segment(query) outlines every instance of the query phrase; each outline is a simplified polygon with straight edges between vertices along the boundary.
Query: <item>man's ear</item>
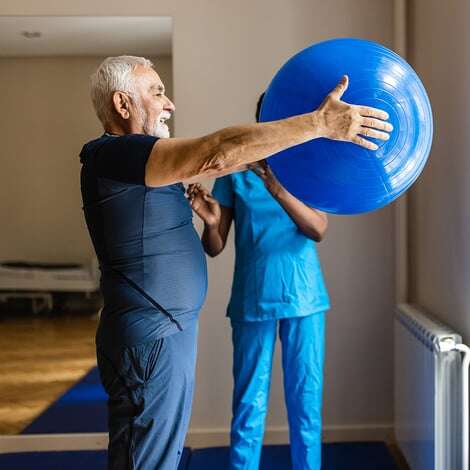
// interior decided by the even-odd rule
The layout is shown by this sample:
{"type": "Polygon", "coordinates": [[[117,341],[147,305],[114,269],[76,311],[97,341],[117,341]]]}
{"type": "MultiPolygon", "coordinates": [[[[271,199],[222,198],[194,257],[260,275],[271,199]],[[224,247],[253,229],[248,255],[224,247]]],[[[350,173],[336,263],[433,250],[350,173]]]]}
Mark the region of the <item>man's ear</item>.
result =
{"type": "Polygon", "coordinates": [[[120,91],[115,91],[113,94],[113,103],[115,111],[124,119],[129,119],[130,115],[130,100],[129,96],[125,93],[120,91]]]}

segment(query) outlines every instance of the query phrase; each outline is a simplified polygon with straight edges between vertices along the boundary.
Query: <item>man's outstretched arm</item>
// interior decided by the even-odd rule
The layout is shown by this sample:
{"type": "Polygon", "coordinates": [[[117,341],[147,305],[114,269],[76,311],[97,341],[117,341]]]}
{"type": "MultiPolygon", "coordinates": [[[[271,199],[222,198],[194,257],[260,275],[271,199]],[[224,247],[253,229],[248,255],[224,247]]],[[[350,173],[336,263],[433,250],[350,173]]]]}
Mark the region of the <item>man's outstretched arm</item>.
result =
{"type": "Polygon", "coordinates": [[[375,151],[378,146],[364,137],[388,140],[392,125],[384,121],[389,118],[386,112],[370,107],[354,105],[343,102],[341,98],[348,86],[348,79],[346,75],[336,87],[325,99],[319,108],[312,112],[277,121],[229,127],[203,137],[189,139],[171,138],[157,141],[147,162],[145,176],[145,182],[147,186],[155,187],[167,185],[178,182],[189,181],[197,177],[214,177],[240,170],[244,165],[258,161],[293,146],[321,137],[342,141],[348,141],[375,151]]]}

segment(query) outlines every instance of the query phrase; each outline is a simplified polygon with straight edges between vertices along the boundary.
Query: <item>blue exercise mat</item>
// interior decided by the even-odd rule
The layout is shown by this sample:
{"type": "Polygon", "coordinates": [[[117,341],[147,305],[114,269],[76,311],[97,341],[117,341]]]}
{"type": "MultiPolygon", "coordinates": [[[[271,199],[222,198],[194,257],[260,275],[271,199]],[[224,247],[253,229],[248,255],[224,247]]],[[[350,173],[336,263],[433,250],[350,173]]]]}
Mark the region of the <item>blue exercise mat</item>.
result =
{"type": "MultiPolygon", "coordinates": [[[[82,470],[102,470],[106,468],[107,462],[106,451],[70,451],[66,452],[40,452],[0,454],[0,468],[7,470],[82,470]]],[[[190,450],[185,447],[178,470],[188,470],[188,465],[190,457],[190,450]]]]}
{"type": "Polygon", "coordinates": [[[85,469],[90,470],[106,469],[106,451],[69,451],[67,452],[33,452],[5,454],[0,454],[0,468],[4,469],[19,470],[81,470],[85,469]]]}
{"type": "MultiPolygon", "coordinates": [[[[358,442],[356,443],[338,443],[324,444],[322,448],[322,470],[398,470],[395,462],[386,445],[381,442],[358,442]]],[[[194,450],[193,449],[188,470],[221,470],[228,469],[229,451],[228,447],[211,448],[194,450]]],[[[260,466],[260,470],[289,470],[291,467],[290,450],[288,445],[263,446],[260,466]]]]}
{"type": "MultiPolygon", "coordinates": [[[[101,385],[97,369],[93,368],[88,374],[47,409],[24,430],[22,434],[75,433],[86,433],[107,432],[107,396],[101,385]]],[[[357,443],[338,443],[324,444],[322,448],[322,470],[397,470],[396,464],[386,445],[380,442],[359,442],[357,443]]],[[[86,468],[90,470],[105,468],[106,451],[78,451],[74,452],[42,452],[10,454],[0,454],[0,469],[30,470],[57,469],[76,470],[86,468]]],[[[179,470],[222,470],[228,467],[229,447],[216,447],[191,451],[185,448],[179,470]]],[[[263,446],[260,470],[287,470],[291,468],[289,445],[263,446]]]]}
{"type": "Polygon", "coordinates": [[[99,376],[97,368],[93,368],[88,374],[56,401],[29,425],[23,430],[22,434],[70,433],[87,433],[108,432],[107,419],[107,396],[100,382],[99,376]]]}

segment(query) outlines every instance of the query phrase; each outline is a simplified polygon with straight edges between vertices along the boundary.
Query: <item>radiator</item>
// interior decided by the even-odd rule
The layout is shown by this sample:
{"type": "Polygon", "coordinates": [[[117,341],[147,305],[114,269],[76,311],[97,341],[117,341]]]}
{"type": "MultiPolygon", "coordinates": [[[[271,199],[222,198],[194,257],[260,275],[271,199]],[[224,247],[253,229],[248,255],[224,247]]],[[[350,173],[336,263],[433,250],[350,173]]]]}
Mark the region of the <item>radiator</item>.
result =
{"type": "Polygon", "coordinates": [[[469,349],[462,344],[462,337],[424,312],[408,304],[404,304],[397,307],[395,319],[395,429],[396,439],[401,451],[412,470],[468,470],[468,363],[470,359],[469,349]]]}

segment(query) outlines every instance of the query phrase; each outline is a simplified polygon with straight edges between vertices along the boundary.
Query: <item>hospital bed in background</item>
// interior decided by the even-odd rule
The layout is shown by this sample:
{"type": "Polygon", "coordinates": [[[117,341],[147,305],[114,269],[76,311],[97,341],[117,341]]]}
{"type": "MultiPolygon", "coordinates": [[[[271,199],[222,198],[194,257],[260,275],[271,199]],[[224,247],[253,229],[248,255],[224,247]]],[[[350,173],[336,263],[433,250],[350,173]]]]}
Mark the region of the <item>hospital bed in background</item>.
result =
{"type": "Polygon", "coordinates": [[[32,303],[32,310],[34,314],[45,310],[50,312],[54,306],[54,298],[53,293],[81,293],[88,297],[99,289],[99,267],[96,259],[92,259],[89,265],[46,263],[37,263],[18,261],[0,261],[0,304],[13,299],[30,299],[32,303]]]}

